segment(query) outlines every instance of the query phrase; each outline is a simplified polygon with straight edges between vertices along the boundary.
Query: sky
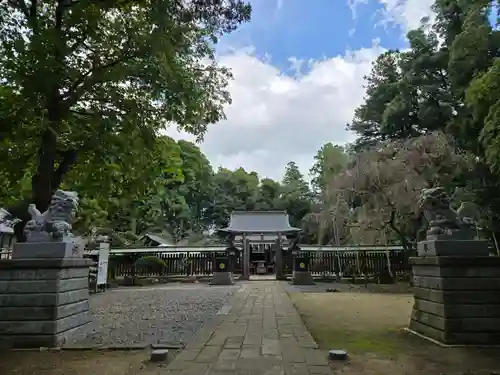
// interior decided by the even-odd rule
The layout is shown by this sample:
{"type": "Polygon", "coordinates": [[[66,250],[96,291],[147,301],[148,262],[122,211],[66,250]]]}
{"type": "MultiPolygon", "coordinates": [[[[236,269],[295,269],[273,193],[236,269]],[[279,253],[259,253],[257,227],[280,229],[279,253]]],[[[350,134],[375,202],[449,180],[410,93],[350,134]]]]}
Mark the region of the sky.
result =
{"type": "MultiPolygon", "coordinates": [[[[353,140],[355,136],[346,130],[346,124],[350,122],[355,108],[363,102],[364,90],[364,76],[369,74],[371,64],[385,49],[406,48],[405,33],[419,26],[421,17],[432,16],[431,8],[432,0],[250,0],[253,8],[252,20],[230,35],[223,37],[217,48],[219,63],[230,68],[234,77],[229,86],[232,104],[225,107],[226,120],[210,125],[200,148],[208,157],[214,168],[221,166],[231,169],[242,167],[248,171],[255,171],[261,176],[280,180],[289,161],[295,161],[306,178],[317,152],[324,143],[343,144],[353,140]]],[[[190,136],[171,127],[167,133],[173,137],[194,140],[190,136]]]]}

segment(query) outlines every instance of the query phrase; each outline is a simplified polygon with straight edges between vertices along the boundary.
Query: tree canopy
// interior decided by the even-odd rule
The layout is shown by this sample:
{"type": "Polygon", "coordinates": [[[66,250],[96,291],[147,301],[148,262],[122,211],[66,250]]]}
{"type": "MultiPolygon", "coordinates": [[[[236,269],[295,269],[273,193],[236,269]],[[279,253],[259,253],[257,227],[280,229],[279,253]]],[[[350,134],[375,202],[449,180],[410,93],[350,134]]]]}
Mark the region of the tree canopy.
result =
{"type": "Polygon", "coordinates": [[[226,225],[231,210],[276,209],[288,211],[292,225],[304,228],[303,242],[327,244],[400,244],[408,249],[421,238],[425,225],[416,208],[420,189],[444,185],[457,203],[465,198],[480,208],[480,225],[486,236],[495,238],[500,232],[500,89],[500,31],[489,22],[492,5],[489,0],[435,0],[435,23],[423,18],[420,27],[407,33],[409,48],[403,51],[392,50],[379,55],[366,79],[366,95],[347,127],[357,136],[353,144],[337,145],[325,140],[316,155],[307,177],[293,160],[284,167],[281,182],[242,169],[213,168],[197,143],[171,139],[163,130],[174,125],[201,140],[210,125],[224,118],[223,107],[231,102],[227,87],[232,73],[218,64],[213,51],[219,38],[250,19],[251,6],[240,0],[224,0],[213,3],[207,0],[113,1],[1,1],[0,5],[0,157],[10,162],[0,165],[0,203],[23,220],[27,204],[33,202],[43,211],[58,187],[77,191],[82,199],[74,230],[84,234],[103,228],[133,242],[146,232],[161,233],[175,241],[198,240],[208,231],[226,225]]]}

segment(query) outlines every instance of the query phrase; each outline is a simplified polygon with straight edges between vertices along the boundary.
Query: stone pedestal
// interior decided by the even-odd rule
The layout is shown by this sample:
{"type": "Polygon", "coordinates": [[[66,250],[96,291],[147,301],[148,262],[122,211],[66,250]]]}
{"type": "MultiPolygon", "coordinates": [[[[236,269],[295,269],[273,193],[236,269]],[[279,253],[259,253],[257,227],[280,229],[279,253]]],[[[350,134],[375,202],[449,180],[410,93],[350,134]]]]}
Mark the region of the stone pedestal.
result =
{"type": "Polygon", "coordinates": [[[298,255],[294,257],[294,268],[292,276],[292,283],[295,285],[314,285],[315,283],[311,274],[309,270],[309,258],[307,257],[298,255]]]}
{"type": "MultiPolygon", "coordinates": [[[[453,345],[483,345],[500,344],[500,257],[461,255],[463,256],[430,256],[409,258],[413,271],[414,293],[414,304],[409,329],[414,332],[444,344],[453,345]]],[[[456,244],[458,249],[464,244],[456,244]]],[[[461,254],[468,254],[465,250],[461,254]]]]}
{"type": "Polygon", "coordinates": [[[212,285],[233,285],[234,283],[232,275],[231,263],[229,257],[217,257],[215,260],[215,271],[212,279],[209,284],[212,285]]]}
{"type": "Polygon", "coordinates": [[[16,244],[13,250],[13,259],[0,261],[0,347],[7,348],[21,348],[58,347],[86,333],[92,318],[89,308],[89,302],[88,279],[91,260],[71,256],[61,257],[62,252],[67,255],[66,250],[70,248],[67,244],[57,243],[24,243],[16,244]],[[26,250],[32,249],[31,254],[26,250]],[[23,255],[31,258],[22,258],[23,255]]]}
{"type": "Polygon", "coordinates": [[[489,249],[487,241],[475,240],[458,240],[439,239],[435,240],[427,240],[419,242],[417,246],[417,256],[465,256],[480,257],[489,256],[489,249]]]}

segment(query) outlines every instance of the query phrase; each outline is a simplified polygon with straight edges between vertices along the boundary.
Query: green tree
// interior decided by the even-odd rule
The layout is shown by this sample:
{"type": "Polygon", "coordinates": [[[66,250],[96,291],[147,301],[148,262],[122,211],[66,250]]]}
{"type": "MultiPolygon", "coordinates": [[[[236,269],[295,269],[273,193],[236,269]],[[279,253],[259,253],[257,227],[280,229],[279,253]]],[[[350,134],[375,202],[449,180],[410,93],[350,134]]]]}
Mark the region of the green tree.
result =
{"type": "Polygon", "coordinates": [[[282,186],[280,198],[281,202],[280,205],[288,212],[292,226],[300,227],[302,220],[311,210],[312,196],[309,185],[300,171],[295,162],[292,161],[287,164],[281,186],[282,186]]]}
{"type": "Polygon", "coordinates": [[[259,180],[258,175],[254,172],[247,172],[242,168],[233,171],[220,167],[214,176],[214,181],[213,200],[210,207],[207,211],[207,215],[212,219],[213,224],[217,227],[222,227],[227,225],[231,212],[235,210],[250,210],[255,209],[258,192],[259,180]]]}
{"type": "Polygon", "coordinates": [[[260,184],[258,190],[256,205],[256,209],[275,209],[279,207],[280,203],[280,198],[281,188],[280,183],[269,178],[265,178],[260,181],[260,184]]]}
{"type": "Polygon", "coordinates": [[[316,195],[322,194],[326,189],[329,182],[332,178],[343,170],[347,164],[348,158],[342,146],[334,145],[331,143],[325,143],[318,151],[314,158],[314,163],[309,172],[311,178],[311,183],[313,190],[316,195]]]}
{"type": "Polygon", "coordinates": [[[358,134],[354,150],[364,150],[382,140],[397,142],[439,130],[454,137],[458,153],[471,155],[474,159],[474,167],[455,176],[455,183],[464,186],[468,193],[481,208],[483,215],[482,227],[500,233],[500,199],[497,192],[500,187],[499,151],[497,111],[498,105],[497,75],[500,46],[500,32],[491,26],[489,19],[493,3],[487,0],[436,0],[433,7],[437,21],[431,26],[426,19],[422,20],[421,27],[408,33],[410,48],[403,53],[391,53],[397,58],[390,60],[384,54],[376,62],[368,79],[366,101],[357,109],[350,128],[358,134]]]}
{"type": "Polygon", "coordinates": [[[400,53],[397,51],[388,51],[378,57],[376,61],[373,63],[370,75],[364,78],[367,80],[365,102],[355,110],[353,121],[347,127],[359,136],[356,142],[356,148],[362,148],[372,146],[381,140],[385,140],[387,136],[383,129],[383,118],[384,110],[389,103],[397,96],[399,90],[398,86],[401,76],[399,70],[399,65],[400,53]]]}
{"type": "Polygon", "coordinates": [[[9,1],[0,3],[0,79],[1,83],[0,130],[4,144],[22,144],[20,153],[16,148],[4,150],[10,160],[25,161],[18,167],[24,170],[32,168],[32,201],[42,210],[46,209],[52,194],[61,184],[68,171],[78,162],[93,157],[111,145],[132,143],[137,136],[144,140],[144,151],[152,148],[157,131],[171,123],[199,137],[203,136],[208,125],[224,117],[222,106],[230,100],[226,87],[230,72],[215,62],[213,46],[219,36],[232,31],[241,23],[249,20],[251,7],[242,1],[197,2],[175,1],[84,1],[66,1],[40,2],[9,1]]]}
{"type": "Polygon", "coordinates": [[[182,140],[177,141],[181,151],[182,167],[184,178],[183,184],[180,187],[181,193],[184,197],[189,207],[190,217],[190,222],[189,229],[198,232],[208,229],[211,223],[211,219],[207,215],[207,211],[213,199],[213,170],[207,158],[201,151],[198,146],[190,142],[182,140]]]}
{"type": "Polygon", "coordinates": [[[104,155],[95,155],[95,159],[90,158],[84,163],[78,163],[68,175],[62,187],[83,192],[79,220],[76,224],[76,228],[83,232],[89,232],[94,227],[108,227],[118,232],[130,232],[136,235],[142,234],[146,229],[161,222],[165,222],[165,213],[170,206],[168,194],[175,195],[171,188],[182,184],[184,180],[180,148],[174,140],[169,137],[163,136],[157,138],[153,148],[149,153],[145,154],[141,151],[143,147],[141,138],[137,137],[133,143],[115,145],[117,149],[108,148],[108,152],[104,155]],[[104,159],[106,163],[102,164],[98,163],[104,159]]]}

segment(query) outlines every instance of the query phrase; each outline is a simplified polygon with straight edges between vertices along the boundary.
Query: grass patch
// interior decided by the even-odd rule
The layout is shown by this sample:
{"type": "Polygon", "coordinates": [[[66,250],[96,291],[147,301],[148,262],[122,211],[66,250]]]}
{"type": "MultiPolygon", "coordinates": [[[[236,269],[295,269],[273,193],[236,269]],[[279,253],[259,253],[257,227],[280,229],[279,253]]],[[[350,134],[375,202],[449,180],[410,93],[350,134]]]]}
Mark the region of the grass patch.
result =
{"type": "Polygon", "coordinates": [[[486,349],[470,348],[444,348],[403,331],[409,321],[414,298],[409,294],[355,293],[302,293],[298,292],[289,294],[304,322],[322,350],[343,349],[349,353],[349,361],[335,361],[331,363],[333,372],[345,375],[419,375],[423,374],[434,375],[488,375],[500,373],[500,362],[497,348],[486,349]]]}
{"type": "Polygon", "coordinates": [[[412,305],[412,297],[408,295],[378,295],[354,293],[290,293],[290,297],[297,308],[308,328],[320,347],[324,349],[343,349],[349,352],[362,353],[374,353],[384,355],[395,355],[401,350],[402,330],[407,324],[412,305]]]}

